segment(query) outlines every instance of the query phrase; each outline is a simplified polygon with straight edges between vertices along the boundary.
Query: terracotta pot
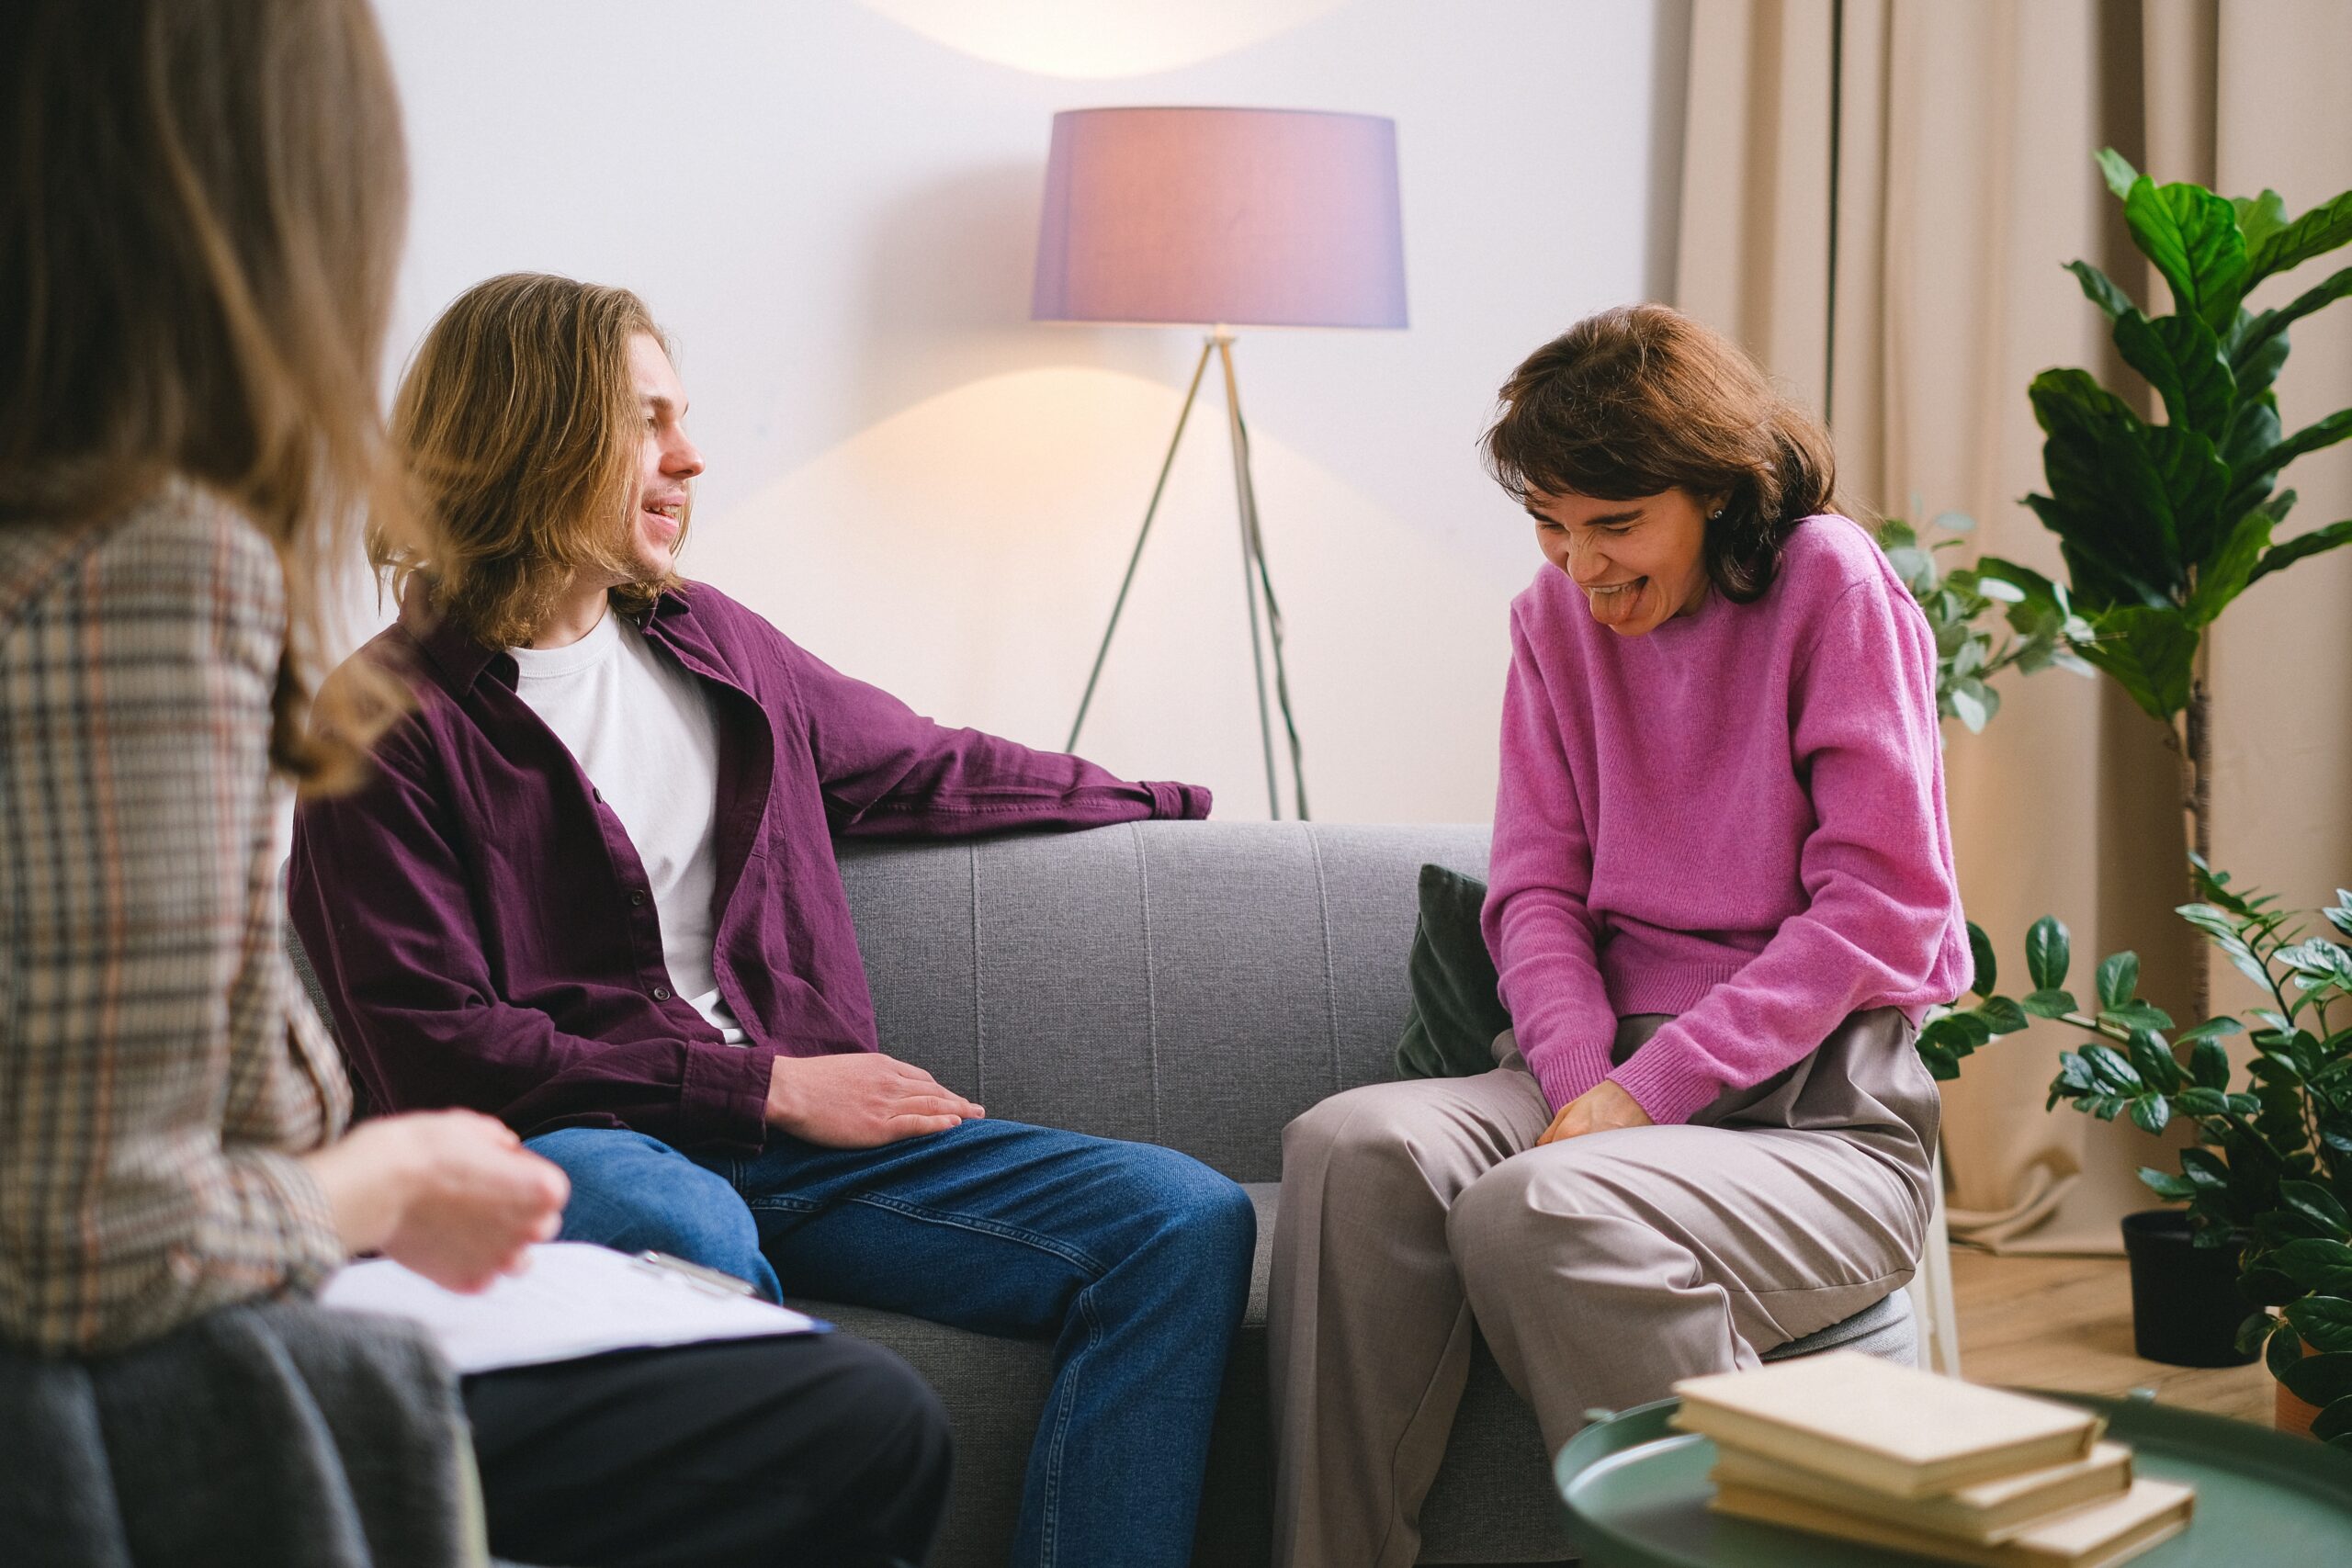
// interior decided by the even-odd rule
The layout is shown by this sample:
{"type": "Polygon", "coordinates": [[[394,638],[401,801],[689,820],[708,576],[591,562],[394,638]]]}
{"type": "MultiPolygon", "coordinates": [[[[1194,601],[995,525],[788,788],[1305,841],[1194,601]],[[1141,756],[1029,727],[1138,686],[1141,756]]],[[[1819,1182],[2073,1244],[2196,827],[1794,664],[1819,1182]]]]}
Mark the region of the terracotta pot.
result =
{"type": "MultiPolygon", "coordinates": [[[[2274,1382],[2274,1427],[2280,1432],[2307,1437],[2321,1409],[2291,1393],[2283,1382],[2274,1382]]],[[[2299,1341],[2302,1356],[2312,1353],[2309,1345],[2299,1341]]]]}

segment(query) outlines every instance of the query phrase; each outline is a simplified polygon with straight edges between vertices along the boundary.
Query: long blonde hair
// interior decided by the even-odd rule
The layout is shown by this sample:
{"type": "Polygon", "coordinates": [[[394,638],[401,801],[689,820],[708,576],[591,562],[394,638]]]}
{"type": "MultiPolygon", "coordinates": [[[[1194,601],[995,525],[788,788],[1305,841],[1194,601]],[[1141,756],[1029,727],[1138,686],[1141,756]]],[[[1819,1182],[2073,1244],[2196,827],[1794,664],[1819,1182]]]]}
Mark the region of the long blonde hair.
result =
{"type": "Polygon", "coordinates": [[[629,364],[629,340],[642,333],[669,346],[641,299],[628,290],[544,274],[509,274],[486,280],[458,296],[432,327],[405,376],[395,401],[392,428],[412,465],[417,502],[434,522],[432,544],[422,547],[413,537],[370,534],[370,559],[392,574],[394,593],[403,598],[420,582],[428,590],[433,611],[487,646],[527,644],[563,590],[582,572],[623,580],[611,595],[625,612],[640,612],[676,578],[648,579],[630,553],[628,520],[640,479],[640,401],[629,364]]]}
{"type": "Polygon", "coordinates": [[[397,96],[381,39],[366,0],[55,0],[7,6],[0,32],[0,112],[7,152],[0,175],[0,520],[97,521],[184,477],[227,498],[275,544],[285,573],[289,623],[273,706],[272,762],[307,786],[334,787],[356,780],[366,745],[396,711],[389,688],[360,678],[319,699],[318,729],[304,732],[311,683],[324,652],[323,585],[363,511],[389,534],[406,529],[386,449],[377,390],[408,194],[397,96]]]}

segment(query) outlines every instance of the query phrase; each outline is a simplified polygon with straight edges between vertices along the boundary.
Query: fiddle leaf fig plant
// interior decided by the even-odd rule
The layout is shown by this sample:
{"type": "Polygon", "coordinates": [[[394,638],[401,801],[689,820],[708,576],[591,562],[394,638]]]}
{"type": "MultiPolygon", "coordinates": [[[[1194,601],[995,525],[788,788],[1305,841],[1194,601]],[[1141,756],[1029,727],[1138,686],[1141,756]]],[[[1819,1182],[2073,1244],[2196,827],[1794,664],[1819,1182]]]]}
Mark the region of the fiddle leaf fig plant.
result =
{"type": "MultiPolygon", "coordinates": [[[[2136,245],[2167,283],[2174,310],[2153,315],[2089,262],[2068,263],[2087,299],[2108,318],[2116,351],[2151,389],[2163,418],[2152,421],[2084,368],[2046,369],[2030,383],[2030,397],[2042,432],[2047,491],[2025,499],[2058,540],[2071,599],[2091,635],[2068,637],[2074,651],[2115,680],[2144,711],[2171,728],[2181,757],[2192,852],[2209,856],[2210,727],[2197,655],[2207,628],[2255,582],[2318,553],[2352,542],[2352,518],[2283,539],[2276,537],[2297,497],[2277,481],[2294,460],[2352,435],[2352,409],[2339,410],[2286,434],[2273,386],[2289,355],[2289,327],[2352,293],[2352,267],[2339,271],[2278,307],[2252,311],[2245,301],[2258,284],[2352,242],[2352,191],[2290,219],[2276,191],[2232,200],[2194,184],[2155,184],[2110,148],[2097,157],[2136,245]]],[[[1986,560],[1978,570],[2041,592],[2056,587],[2026,567],[1986,560]]]]}

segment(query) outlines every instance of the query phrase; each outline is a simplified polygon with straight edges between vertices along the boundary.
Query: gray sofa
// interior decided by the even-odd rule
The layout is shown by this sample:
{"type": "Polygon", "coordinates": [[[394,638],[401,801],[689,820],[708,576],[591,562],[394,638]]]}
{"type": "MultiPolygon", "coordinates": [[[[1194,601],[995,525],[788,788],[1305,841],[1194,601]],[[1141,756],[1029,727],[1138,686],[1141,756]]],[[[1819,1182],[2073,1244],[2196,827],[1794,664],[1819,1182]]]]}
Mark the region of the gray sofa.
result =
{"type": "MultiPolygon", "coordinates": [[[[1193,1155],[1247,1187],[1258,1208],[1260,1250],[1249,1309],[1223,1394],[1194,1557],[1201,1568],[1252,1568],[1269,1560],[1271,1495],[1264,1322],[1268,1249],[1279,1195],[1281,1129],[1328,1094],[1394,1076],[1392,1055],[1406,1009],[1418,866],[1429,861],[1483,875],[1488,834],[1484,827],[1152,822],[1063,836],[1023,836],[970,842],[843,846],[841,860],[887,1051],[920,1065],[999,1117],[1166,1145],[1193,1155]]],[[[934,1568],[999,1568],[1006,1560],[1028,1442],[1047,1387],[1047,1346],[989,1337],[859,1307],[810,1301],[809,1309],[906,1357],[942,1393],[956,1427],[958,1465],[950,1520],[934,1568]]],[[[1443,1469],[1424,1509],[1424,1563],[1547,1562],[1568,1558],[1536,1425],[1480,1346],[1443,1469]]],[[[1917,1347],[1909,1300],[1900,1290],[1869,1311],[1773,1355],[1846,1347],[1912,1361],[1917,1347]]]]}

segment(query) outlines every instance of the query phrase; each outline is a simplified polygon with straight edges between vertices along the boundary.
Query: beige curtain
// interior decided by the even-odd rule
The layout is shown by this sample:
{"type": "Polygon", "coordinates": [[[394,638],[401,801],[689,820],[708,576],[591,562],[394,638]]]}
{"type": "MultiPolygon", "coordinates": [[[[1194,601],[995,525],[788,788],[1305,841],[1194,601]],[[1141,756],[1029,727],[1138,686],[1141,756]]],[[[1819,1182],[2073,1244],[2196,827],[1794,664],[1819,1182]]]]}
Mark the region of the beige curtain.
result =
{"type": "MultiPolygon", "coordinates": [[[[1921,519],[1950,508],[1979,520],[1975,547],[2058,572],[2055,544],[2018,498],[2041,485],[2039,440],[2024,389],[2040,368],[2081,364],[2122,386],[2100,319],[2060,264],[2085,256],[2146,299],[2150,280],[2089,158],[2110,144],[2161,179],[2192,179],[2239,196],[2274,186],[2296,211],[2352,186],[2352,5],[2335,0],[1693,0],[1680,208],[1678,304],[1732,333],[1832,421],[1846,492],[1859,505],[1921,519]]],[[[2183,899],[2176,765],[2160,729],[2108,683],[2055,672],[2002,682],[2006,705],[1981,737],[1951,726],[1946,759],[1966,904],[2015,969],[2030,920],[2054,911],[2073,927],[2078,973],[2110,949],[2139,951],[2148,995],[2180,1012],[2201,953],[2169,909],[2183,899]]],[[[2240,878],[2312,906],[2352,880],[2352,549],[2265,581],[2231,609],[2211,641],[2217,720],[2216,857],[2240,878]]],[[[2066,1032],[2041,1024],[1978,1055],[1946,1093],[1946,1152],[1955,1234],[2017,1250],[2114,1250],[2116,1215],[2150,1201],[2132,1171],[2170,1156],[2145,1134],[2041,1107],[2066,1032]]],[[[2352,321],[2322,319],[2301,325],[2279,397],[2289,430],[2352,400],[2352,321]]],[[[2352,456],[2338,447],[2290,471],[2302,500],[2287,533],[2352,515],[2352,456]]],[[[2341,257],[2267,288],[2257,307],[2318,281],[2341,257]]],[[[2225,969],[2213,980],[2217,999],[2244,999],[2225,969]]]]}

